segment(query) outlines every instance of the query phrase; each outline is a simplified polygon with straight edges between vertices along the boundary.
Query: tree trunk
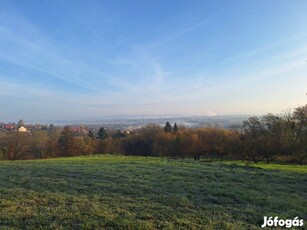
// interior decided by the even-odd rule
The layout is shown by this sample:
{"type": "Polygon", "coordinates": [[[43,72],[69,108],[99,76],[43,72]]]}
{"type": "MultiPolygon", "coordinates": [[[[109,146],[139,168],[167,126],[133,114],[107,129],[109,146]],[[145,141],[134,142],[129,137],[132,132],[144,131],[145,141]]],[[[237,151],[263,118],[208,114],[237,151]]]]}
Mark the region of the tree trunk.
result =
{"type": "Polygon", "coordinates": [[[300,160],[300,165],[303,166],[304,158],[306,157],[302,157],[300,160]]]}

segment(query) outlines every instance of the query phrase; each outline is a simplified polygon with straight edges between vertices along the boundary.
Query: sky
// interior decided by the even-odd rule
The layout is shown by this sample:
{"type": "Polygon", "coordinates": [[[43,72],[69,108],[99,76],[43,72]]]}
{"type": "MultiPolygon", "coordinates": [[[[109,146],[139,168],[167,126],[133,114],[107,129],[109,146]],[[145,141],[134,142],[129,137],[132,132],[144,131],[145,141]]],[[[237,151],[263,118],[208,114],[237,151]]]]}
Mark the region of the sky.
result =
{"type": "Polygon", "coordinates": [[[245,115],[260,115],[268,113],[278,113],[306,104],[307,98],[307,0],[223,0],[107,0],[0,0],[0,121],[16,122],[21,118],[25,121],[42,121],[92,119],[98,119],[108,116],[141,115],[245,115]]]}

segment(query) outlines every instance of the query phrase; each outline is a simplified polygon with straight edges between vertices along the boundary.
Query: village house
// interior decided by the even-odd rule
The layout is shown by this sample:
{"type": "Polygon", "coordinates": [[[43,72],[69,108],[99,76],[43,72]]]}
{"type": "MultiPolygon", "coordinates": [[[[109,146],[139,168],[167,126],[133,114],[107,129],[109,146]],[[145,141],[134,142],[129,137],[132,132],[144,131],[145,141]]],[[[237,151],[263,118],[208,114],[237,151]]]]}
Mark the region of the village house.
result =
{"type": "Polygon", "coordinates": [[[3,128],[9,131],[14,130],[15,126],[11,124],[7,124],[3,126],[3,128]]]}
{"type": "Polygon", "coordinates": [[[20,126],[17,130],[19,132],[27,132],[27,130],[24,126],[20,126]]]}

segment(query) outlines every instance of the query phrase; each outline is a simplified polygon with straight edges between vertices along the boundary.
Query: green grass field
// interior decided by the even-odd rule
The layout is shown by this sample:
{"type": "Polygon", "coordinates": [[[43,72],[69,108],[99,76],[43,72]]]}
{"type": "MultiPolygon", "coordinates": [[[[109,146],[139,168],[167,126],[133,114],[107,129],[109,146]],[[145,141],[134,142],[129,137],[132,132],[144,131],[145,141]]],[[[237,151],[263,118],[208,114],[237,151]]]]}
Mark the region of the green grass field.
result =
{"type": "Polygon", "coordinates": [[[0,162],[0,229],[260,229],[264,216],[279,216],[279,218],[292,219],[297,216],[307,221],[307,166],[277,165],[269,165],[261,164],[254,167],[246,167],[237,162],[217,162],[195,161],[191,159],[171,160],[160,158],[134,157],[102,155],[101,156],[65,158],[29,161],[0,162]]]}

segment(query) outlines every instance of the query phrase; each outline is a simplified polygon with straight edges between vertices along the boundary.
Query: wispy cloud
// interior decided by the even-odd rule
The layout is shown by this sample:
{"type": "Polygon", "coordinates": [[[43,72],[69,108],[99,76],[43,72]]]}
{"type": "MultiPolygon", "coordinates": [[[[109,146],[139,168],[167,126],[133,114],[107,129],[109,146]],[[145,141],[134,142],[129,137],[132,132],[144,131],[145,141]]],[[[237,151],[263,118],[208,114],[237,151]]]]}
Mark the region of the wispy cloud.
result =
{"type": "Polygon", "coordinates": [[[97,83],[104,84],[102,83],[109,84],[103,81],[107,78],[104,78],[105,73],[98,69],[90,65],[84,60],[74,57],[77,54],[67,52],[68,49],[57,44],[55,44],[41,32],[34,25],[17,15],[10,15],[6,14],[1,16],[0,33],[0,60],[22,67],[29,69],[36,72],[41,76],[41,80],[49,79],[55,79],[89,91],[89,90],[97,88],[97,83]]]}
{"type": "MultiPolygon", "coordinates": [[[[301,100],[297,94],[290,92],[287,99],[280,90],[288,87],[300,91],[307,82],[303,77],[306,72],[306,61],[307,48],[306,43],[307,33],[302,29],[290,36],[264,42],[257,45],[252,44],[243,49],[238,41],[253,42],[252,38],[244,40],[250,31],[237,33],[232,33],[232,25],[238,28],[250,12],[242,11],[234,14],[219,7],[207,15],[200,14],[196,17],[189,15],[176,20],[161,29],[154,23],[149,20],[159,20],[158,16],[148,20],[157,27],[155,33],[142,28],[143,24],[138,15],[129,14],[129,18],[124,18],[125,10],[117,14],[117,10],[109,13],[98,3],[98,9],[93,1],[83,10],[81,2],[71,8],[70,4],[59,2],[68,14],[63,22],[63,30],[54,28],[55,24],[44,17],[49,24],[48,29],[36,18],[17,10],[0,10],[0,80],[1,84],[0,101],[7,106],[4,112],[9,117],[13,112],[18,113],[19,108],[29,111],[31,108],[42,116],[56,117],[60,110],[62,117],[83,116],[98,116],[102,114],[137,114],[152,113],[222,114],[245,110],[256,111],[261,107],[261,100],[269,95],[268,91],[272,88],[287,105],[301,100]],[[132,31],[124,30],[127,24],[132,31]],[[222,34],[225,28],[230,31],[226,34],[222,34]],[[243,19],[236,21],[239,14],[243,19]],[[7,105],[14,104],[14,109],[7,105]]],[[[283,106],[275,98],[272,103],[275,109],[283,106]]],[[[174,19],[181,13],[171,15],[174,19]]],[[[53,3],[47,2],[49,6],[55,7],[53,3]]],[[[32,112],[26,112],[30,117],[32,112]]],[[[182,8],[182,12],[187,12],[182,8]]]]}
{"type": "MultiPolygon", "coordinates": [[[[108,91],[108,88],[117,88],[123,91],[135,90],[140,83],[143,88],[145,84],[151,85],[160,83],[166,74],[162,69],[160,64],[150,60],[138,59],[139,60],[118,58],[113,60],[111,56],[106,63],[101,63],[101,68],[96,64],[92,64],[90,60],[80,58],[78,53],[71,52],[69,47],[64,47],[57,43],[56,44],[30,22],[18,15],[5,14],[1,16],[0,31],[0,60],[14,65],[20,67],[36,72],[39,77],[41,82],[47,82],[53,80],[58,80],[59,84],[64,83],[86,91],[87,93],[92,92],[96,93],[100,91],[108,91]],[[125,70],[118,73],[108,71],[110,68],[124,67],[129,72],[129,68],[133,70],[133,73],[128,73],[128,78],[131,78],[131,74],[135,74],[139,75],[140,81],[138,82],[130,83],[128,79],[125,79],[125,70]],[[17,30],[21,27],[21,31],[17,30]],[[146,79],[143,82],[142,78],[146,79]]],[[[29,75],[29,80],[32,78],[29,75]]],[[[8,82],[11,79],[7,78],[8,82]]]]}

